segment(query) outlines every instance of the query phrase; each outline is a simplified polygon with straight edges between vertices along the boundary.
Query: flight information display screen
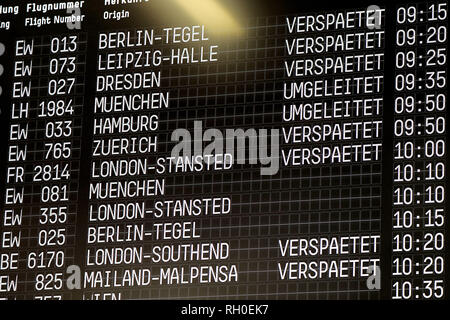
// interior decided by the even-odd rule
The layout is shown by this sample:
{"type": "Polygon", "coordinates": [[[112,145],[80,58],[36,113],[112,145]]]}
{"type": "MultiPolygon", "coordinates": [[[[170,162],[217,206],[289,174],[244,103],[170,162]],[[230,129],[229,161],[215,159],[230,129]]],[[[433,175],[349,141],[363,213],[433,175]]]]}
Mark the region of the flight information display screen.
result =
{"type": "Polygon", "coordinates": [[[445,300],[449,298],[448,169],[448,1],[367,1],[161,0],[17,1],[0,0],[0,298],[7,300],[237,300],[445,300]]]}

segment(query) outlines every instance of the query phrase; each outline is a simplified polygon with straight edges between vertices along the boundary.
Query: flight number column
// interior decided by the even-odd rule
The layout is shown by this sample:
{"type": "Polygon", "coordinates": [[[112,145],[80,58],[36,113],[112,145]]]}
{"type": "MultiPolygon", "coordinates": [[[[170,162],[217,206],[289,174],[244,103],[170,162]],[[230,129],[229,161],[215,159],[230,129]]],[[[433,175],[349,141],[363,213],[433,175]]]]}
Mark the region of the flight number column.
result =
{"type": "Polygon", "coordinates": [[[8,278],[6,297],[24,299],[57,299],[70,298],[70,293],[66,291],[66,268],[74,263],[75,230],[77,203],[82,111],[84,88],[85,41],[78,35],[48,36],[16,40],[16,60],[14,64],[13,102],[11,108],[11,123],[8,152],[7,183],[3,221],[2,250],[11,250],[10,263],[11,271],[15,272],[8,278]]]}
{"type": "MultiPolygon", "coordinates": [[[[47,291],[62,290],[66,289],[65,282],[66,268],[73,263],[78,194],[79,164],[81,141],[82,108],[84,100],[84,83],[86,40],[84,35],[64,35],[50,38],[49,45],[48,70],[49,78],[43,82],[46,93],[46,97],[39,102],[38,125],[44,129],[44,151],[42,164],[36,164],[34,169],[35,173],[33,182],[41,183],[40,202],[38,244],[42,249],[41,255],[45,252],[45,261],[42,265],[46,268],[51,268],[52,272],[37,274],[35,282],[35,290],[41,293],[35,298],[42,299],[62,298],[60,293],[54,296],[46,294],[47,291]]],[[[29,267],[39,267],[41,257],[37,256],[37,262],[29,258],[29,267]]]]}

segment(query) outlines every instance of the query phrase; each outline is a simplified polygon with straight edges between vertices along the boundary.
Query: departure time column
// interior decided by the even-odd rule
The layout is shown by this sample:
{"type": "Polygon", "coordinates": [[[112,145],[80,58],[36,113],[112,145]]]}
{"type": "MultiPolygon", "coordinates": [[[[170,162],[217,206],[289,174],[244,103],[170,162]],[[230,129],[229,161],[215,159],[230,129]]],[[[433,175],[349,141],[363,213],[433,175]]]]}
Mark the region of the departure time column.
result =
{"type": "Polygon", "coordinates": [[[442,299],[445,293],[444,268],[446,210],[445,199],[446,177],[446,166],[447,84],[447,16],[448,4],[444,2],[435,2],[402,6],[397,9],[396,51],[395,55],[396,71],[395,77],[394,160],[393,185],[392,284],[392,299],[442,299]]]}

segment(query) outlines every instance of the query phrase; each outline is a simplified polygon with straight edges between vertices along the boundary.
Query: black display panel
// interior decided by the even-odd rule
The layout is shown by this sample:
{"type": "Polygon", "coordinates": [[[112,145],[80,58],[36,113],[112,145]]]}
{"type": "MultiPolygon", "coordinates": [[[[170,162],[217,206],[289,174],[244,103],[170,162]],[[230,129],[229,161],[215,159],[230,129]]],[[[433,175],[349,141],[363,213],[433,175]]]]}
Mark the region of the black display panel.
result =
{"type": "Polygon", "coordinates": [[[448,2],[444,1],[352,1],[330,2],[206,0],[76,1],[49,1],[42,2],[0,1],[0,299],[72,300],[210,299],[293,300],[448,300],[448,119],[448,2]]]}

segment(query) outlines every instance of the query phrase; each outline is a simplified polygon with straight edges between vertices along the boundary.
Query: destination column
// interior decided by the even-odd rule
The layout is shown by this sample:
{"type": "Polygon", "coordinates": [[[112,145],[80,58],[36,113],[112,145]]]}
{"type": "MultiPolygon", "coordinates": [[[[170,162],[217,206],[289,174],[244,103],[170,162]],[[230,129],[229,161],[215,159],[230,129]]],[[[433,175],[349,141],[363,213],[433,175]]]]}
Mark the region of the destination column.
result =
{"type": "MultiPolygon", "coordinates": [[[[90,175],[86,263],[86,269],[83,279],[86,299],[131,299],[135,297],[155,298],[167,291],[163,288],[175,285],[188,286],[212,283],[204,279],[222,278],[225,273],[219,261],[212,266],[210,260],[227,260],[229,245],[216,239],[202,241],[208,230],[202,227],[201,218],[209,220],[211,216],[219,216],[230,211],[230,200],[199,195],[184,195],[181,185],[189,177],[232,166],[223,162],[224,155],[183,154],[174,157],[170,148],[177,127],[171,116],[178,115],[178,110],[169,114],[171,102],[178,103],[187,91],[183,89],[181,68],[186,69],[191,65],[217,62],[218,46],[210,41],[205,26],[166,27],[99,33],[98,40],[96,95],[94,105],[92,156],[90,175]]],[[[237,272],[234,268],[234,276],[237,280],[237,272]]]]}

